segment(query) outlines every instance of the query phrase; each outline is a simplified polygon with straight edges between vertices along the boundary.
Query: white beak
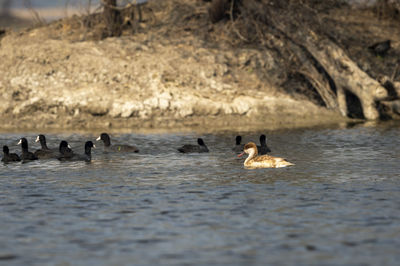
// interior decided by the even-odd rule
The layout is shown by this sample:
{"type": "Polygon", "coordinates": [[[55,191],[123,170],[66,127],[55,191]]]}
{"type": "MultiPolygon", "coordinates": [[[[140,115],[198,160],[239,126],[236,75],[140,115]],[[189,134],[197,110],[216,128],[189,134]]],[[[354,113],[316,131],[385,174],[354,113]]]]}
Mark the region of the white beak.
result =
{"type": "Polygon", "coordinates": [[[39,142],[40,140],[39,141],[39,137],[38,135],[35,141],[35,142],[39,142]]]}
{"type": "Polygon", "coordinates": [[[95,140],[97,141],[101,140],[101,136],[100,136],[95,140]]]}
{"type": "Polygon", "coordinates": [[[71,149],[73,148],[68,144],[68,146],[67,147],[71,149]]]}
{"type": "Polygon", "coordinates": [[[93,143],[93,148],[97,148],[96,147],[93,143]]]}
{"type": "Polygon", "coordinates": [[[18,145],[20,145],[22,142],[21,138],[17,144],[18,145]]]}

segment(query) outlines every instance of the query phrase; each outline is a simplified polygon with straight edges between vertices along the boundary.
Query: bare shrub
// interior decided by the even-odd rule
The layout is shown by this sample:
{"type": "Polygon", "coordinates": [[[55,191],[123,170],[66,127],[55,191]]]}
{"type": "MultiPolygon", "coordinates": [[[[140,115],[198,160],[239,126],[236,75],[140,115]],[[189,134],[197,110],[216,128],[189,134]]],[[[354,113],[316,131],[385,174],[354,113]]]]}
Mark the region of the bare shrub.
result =
{"type": "Polygon", "coordinates": [[[400,0],[377,0],[374,6],[373,7],[374,12],[378,18],[383,19],[383,18],[398,19],[400,18],[400,0]]]}
{"type": "Polygon", "coordinates": [[[209,9],[209,13],[210,19],[212,23],[215,23],[221,20],[227,16],[229,8],[229,0],[213,0],[209,9]]]}

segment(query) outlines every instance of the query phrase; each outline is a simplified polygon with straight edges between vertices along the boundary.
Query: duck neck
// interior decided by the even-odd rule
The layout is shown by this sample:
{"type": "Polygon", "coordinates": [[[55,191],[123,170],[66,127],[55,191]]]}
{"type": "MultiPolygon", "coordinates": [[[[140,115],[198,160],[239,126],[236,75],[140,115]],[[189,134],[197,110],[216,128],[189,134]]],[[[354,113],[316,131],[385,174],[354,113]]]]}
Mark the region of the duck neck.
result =
{"type": "Polygon", "coordinates": [[[111,146],[111,142],[110,139],[104,139],[103,142],[105,147],[107,147],[111,146]]]}
{"type": "Polygon", "coordinates": [[[24,153],[28,152],[28,145],[26,143],[22,143],[21,148],[22,148],[22,152],[24,153]]]}
{"type": "Polygon", "coordinates": [[[202,148],[200,149],[204,149],[203,150],[208,152],[209,151],[207,146],[204,144],[199,146],[202,148]]]}
{"type": "Polygon", "coordinates": [[[48,149],[47,145],[45,141],[41,141],[41,146],[43,150],[48,150],[49,148],[48,149]]]}
{"type": "Polygon", "coordinates": [[[249,154],[244,163],[246,164],[255,157],[257,156],[257,151],[255,149],[251,149],[249,152],[249,154]]]}

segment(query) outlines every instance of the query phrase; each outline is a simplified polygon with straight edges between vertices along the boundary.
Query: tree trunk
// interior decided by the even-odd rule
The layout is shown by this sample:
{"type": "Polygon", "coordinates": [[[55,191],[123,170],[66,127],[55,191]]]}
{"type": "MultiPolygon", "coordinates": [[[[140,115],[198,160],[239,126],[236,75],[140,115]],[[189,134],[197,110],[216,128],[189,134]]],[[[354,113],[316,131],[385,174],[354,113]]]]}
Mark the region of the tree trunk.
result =
{"type": "Polygon", "coordinates": [[[103,0],[104,9],[103,14],[104,21],[106,25],[106,36],[109,37],[117,37],[121,35],[122,31],[122,20],[120,12],[116,7],[116,0],[103,0]]]}
{"type": "MultiPolygon", "coordinates": [[[[371,78],[356,65],[345,53],[342,49],[330,40],[318,37],[313,31],[309,30],[302,31],[300,30],[294,35],[290,36],[299,46],[303,46],[323,68],[332,80],[336,88],[337,98],[337,103],[340,113],[348,115],[348,107],[346,101],[346,90],[355,95],[360,101],[364,117],[370,120],[378,119],[380,115],[378,109],[376,102],[385,99],[388,95],[386,89],[377,81],[371,78]]],[[[317,89],[323,99],[332,94],[332,88],[325,83],[319,83],[319,89],[317,89]]]]}
{"type": "Polygon", "coordinates": [[[319,94],[325,105],[329,109],[338,110],[339,106],[334,91],[330,87],[329,81],[325,73],[321,72],[321,68],[316,67],[317,62],[315,60],[304,48],[297,45],[289,40],[288,44],[291,50],[295,53],[297,57],[300,61],[302,66],[298,72],[305,77],[309,81],[319,94]]]}

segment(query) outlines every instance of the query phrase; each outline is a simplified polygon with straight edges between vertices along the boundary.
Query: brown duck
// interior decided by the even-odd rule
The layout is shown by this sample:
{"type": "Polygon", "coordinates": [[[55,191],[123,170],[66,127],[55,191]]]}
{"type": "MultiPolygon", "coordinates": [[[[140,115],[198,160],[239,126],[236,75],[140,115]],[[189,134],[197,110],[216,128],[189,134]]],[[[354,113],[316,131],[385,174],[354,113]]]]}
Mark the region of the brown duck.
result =
{"type": "Polygon", "coordinates": [[[244,163],[245,168],[252,168],[250,169],[259,168],[278,168],[290,166],[294,164],[287,161],[283,158],[270,156],[268,155],[264,155],[258,156],[258,152],[256,144],[252,142],[250,142],[244,146],[244,151],[240,154],[237,156],[239,157],[243,156],[245,153],[249,154],[244,163]]]}

